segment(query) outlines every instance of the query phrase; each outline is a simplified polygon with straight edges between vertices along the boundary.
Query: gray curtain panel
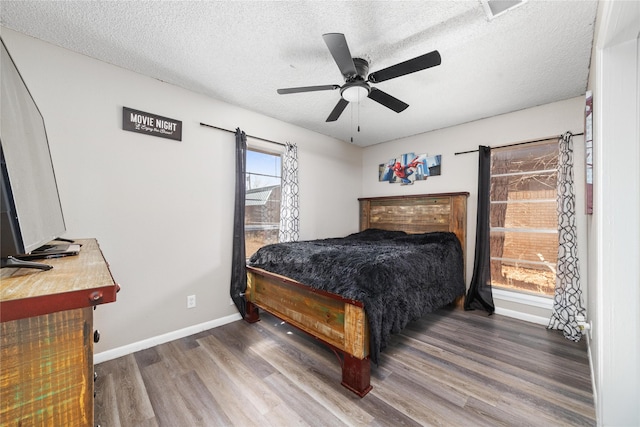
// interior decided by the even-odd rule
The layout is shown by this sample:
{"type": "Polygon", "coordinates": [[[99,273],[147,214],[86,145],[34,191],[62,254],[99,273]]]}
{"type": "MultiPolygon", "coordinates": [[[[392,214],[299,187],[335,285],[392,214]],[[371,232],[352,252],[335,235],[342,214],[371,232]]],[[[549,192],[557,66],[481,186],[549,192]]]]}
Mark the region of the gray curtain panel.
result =
{"type": "Polygon", "coordinates": [[[490,191],[491,157],[491,148],[487,146],[479,146],[478,201],[474,267],[470,287],[465,297],[464,310],[485,309],[490,315],[494,312],[495,308],[492,296],[491,279],[490,252],[490,191]]]}
{"type": "Polygon", "coordinates": [[[246,301],[244,295],[247,286],[246,269],[245,230],[245,212],[246,186],[245,182],[246,170],[246,162],[247,142],[246,133],[237,128],[235,133],[236,137],[236,170],[233,238],[232,255],[232,269],[230,289],[230,295],[233,301],[243,318],[246,316],[246,301]]]}

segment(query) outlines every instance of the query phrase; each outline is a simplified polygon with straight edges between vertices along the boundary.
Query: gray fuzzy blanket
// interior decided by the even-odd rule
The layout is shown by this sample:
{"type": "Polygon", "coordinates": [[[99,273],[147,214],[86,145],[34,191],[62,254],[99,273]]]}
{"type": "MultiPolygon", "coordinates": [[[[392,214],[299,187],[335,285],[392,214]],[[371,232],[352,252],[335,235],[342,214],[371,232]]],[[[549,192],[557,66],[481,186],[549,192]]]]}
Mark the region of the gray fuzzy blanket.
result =
{"type": "Polygon", "coordinates": [[[454,233],[440,232],[421,234],[409,234],[399,231],[388,231],[369,229],[346,237],[268,245],[260,249],[250,258],[248,265],[286,276],[316,289],[320,289],[362,302],[369,321],[370,333],[370,359],[377,364],[380,351],[386,347],[391,334],[400,332],[409,322],[452,302],[465,293],[463,254],[460,243],[454,233]]]}

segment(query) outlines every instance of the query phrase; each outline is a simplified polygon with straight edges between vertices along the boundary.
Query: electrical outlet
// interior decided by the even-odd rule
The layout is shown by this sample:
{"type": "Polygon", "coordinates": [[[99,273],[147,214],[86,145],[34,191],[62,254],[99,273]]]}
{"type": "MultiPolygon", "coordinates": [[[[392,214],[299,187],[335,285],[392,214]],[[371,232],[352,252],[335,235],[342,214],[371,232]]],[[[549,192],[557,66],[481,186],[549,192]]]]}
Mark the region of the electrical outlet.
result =
{"type": "Polygon", "coordinates": [[[576,318],[577,323],[582,335],[587,335],[587,333],[590,340],[592,337],[592,328],[593,326],[592,321],[586,322],[585,316],[583,315],[577,315],[576,318]]]}
{"type": "Polygon", "coordinates": [[[187,308],[195,308],[196,306],[196,295],[191,295],[187,296],[187,308]]]}

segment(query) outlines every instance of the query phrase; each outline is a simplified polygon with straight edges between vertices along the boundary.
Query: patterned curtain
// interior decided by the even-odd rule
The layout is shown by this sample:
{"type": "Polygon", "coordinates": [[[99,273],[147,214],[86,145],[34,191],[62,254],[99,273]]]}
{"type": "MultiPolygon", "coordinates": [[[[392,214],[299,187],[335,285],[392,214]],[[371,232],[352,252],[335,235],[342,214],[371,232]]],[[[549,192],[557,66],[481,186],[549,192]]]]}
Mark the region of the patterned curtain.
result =
{"type": "Polygon", "coordinates": [[[562,330],[565,338],[578,342],[582,336],[576,316],[585,316],[585,311],[582,305],[582,296],[580,286],[577,251],[577,236],[575,206],[575,197],[573,187],[573,148],[572,133],[566,132],[559,140],[558,182],[557,180],[558,231],[559,243],[556,276],[556,285],[553,310],[548,328],[562,330]]]}
{"type": "Polygon", "coordinates": [[[279,241],[282,242],[289,242],[298,241],[299,237],[299,207],[298,166],[297,145],[288,143],[286,145],[282,163],[281,207],[279,241]]]}
{"type": "Polygon", "coordinates": [[[244,295],[247,286],[246,269],[245,228],[245,221],[246,185],[245,181],[246,173],[246,162],[247,140],[245,132],[237,128],[235,133],[236,137],[235,203],[234,208],[234,221],[232,255],[232,266],[230,290],[230,296],[243,318],[246,316],[246,301],[244,295]]]}

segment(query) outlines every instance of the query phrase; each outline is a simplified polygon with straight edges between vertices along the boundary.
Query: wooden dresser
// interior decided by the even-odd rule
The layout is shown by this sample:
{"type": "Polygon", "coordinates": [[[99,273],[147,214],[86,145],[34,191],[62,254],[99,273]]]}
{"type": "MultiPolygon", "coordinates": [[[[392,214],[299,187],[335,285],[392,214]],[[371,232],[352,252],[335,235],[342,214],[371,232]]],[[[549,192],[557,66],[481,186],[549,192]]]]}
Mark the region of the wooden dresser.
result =
{"type": "Polygon", "coordinates": [[[38,261],[53,266],[52,270],[18,269],[5,268],[1,270],[0,283],[0,426],[46,425],[51,426],[93,426],[94,373],[93,366],[93,342],[99,340],[99,333],[93,330],[93,311],[97,305],[115,301],[119,287],[114,281],[96,239],[77,240],[83,246],[79,255],[38,261]]]}

